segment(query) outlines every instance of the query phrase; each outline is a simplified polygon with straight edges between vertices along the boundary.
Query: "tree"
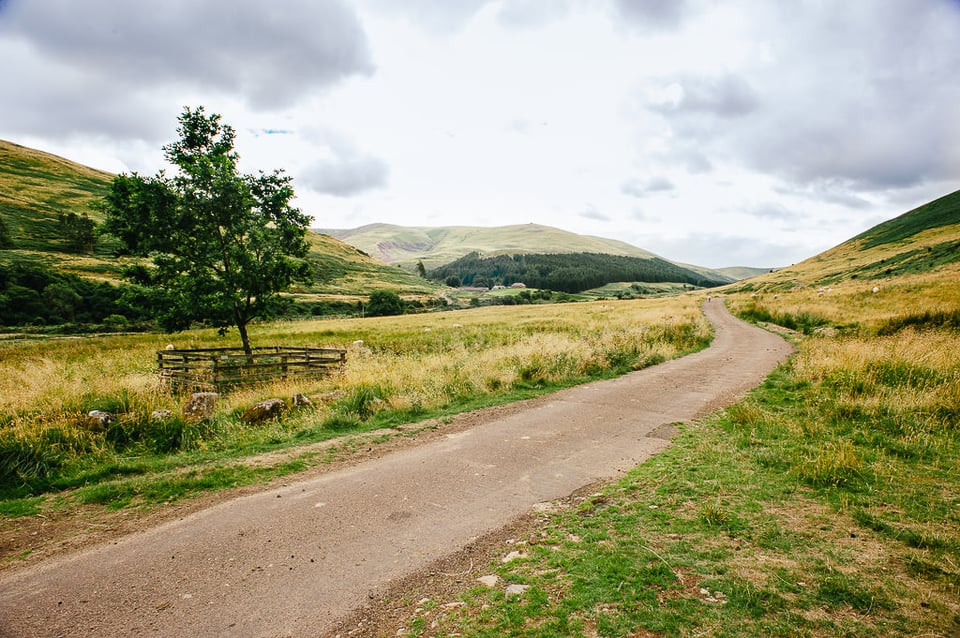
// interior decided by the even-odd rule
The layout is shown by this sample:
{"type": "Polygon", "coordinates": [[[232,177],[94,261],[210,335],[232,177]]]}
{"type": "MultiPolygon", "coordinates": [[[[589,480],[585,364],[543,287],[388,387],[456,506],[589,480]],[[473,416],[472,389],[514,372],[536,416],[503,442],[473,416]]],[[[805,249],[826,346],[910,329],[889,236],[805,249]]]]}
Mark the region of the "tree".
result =
{"type": "Polygon", "coordinates": [[[83,252],[92,253],[94,249],[96,238],[95,232],[96,224],[87,214],[78,215],[74,212],[64,213],[60,212],[59,219],[61,229],[64,235],[67,249],[73,252],[83,252]]]}
{"type": "Polygon", "coordinates": [[[404,310],[403,300],[395,293],[388,291],[375,291],[370,295],[365,314],[368,316],[386,316],[403,314],[404,310]]]}
{"type": "Polygon", "coordinates": [[[13,244],[12,239],[10,235],[9,230],[2,216],[0,216],[0,249],[10,248],[13,244]]]}
{"type": "Polygon", "coordinates": [[[177,168],[176,176],[169,177],[162,171],[152,178],[126,174],[116,176],[104,201],[105,229],[122,241],[125,253],[151,256],[154,267],[133,272],[138,282],[161,290],[165,305],[157,320],[168,331],[187,328],[192,321],[204,321],[225,330],[230,326],[237,327],[245,354],[252,354],[247,328],[253,318],[269,316],[279,306],[279,294],[310,271],[302,260],[310,249],[305,239],[309,218],[289,203],[294,194],[290,178],[279,171],[251,175],[238,173],[233,127],[221,123],[219,114],[206,115],[203,108],[185,109],[178,119],[180,139],[163,147],[166,160],[177,168]]]}
{"type": "Polygon", "coordinates": [[[416,267],[417,273],[420,277],[425,278],[427,277],[427,272],[422,260],[418,260],[416,267]]]}

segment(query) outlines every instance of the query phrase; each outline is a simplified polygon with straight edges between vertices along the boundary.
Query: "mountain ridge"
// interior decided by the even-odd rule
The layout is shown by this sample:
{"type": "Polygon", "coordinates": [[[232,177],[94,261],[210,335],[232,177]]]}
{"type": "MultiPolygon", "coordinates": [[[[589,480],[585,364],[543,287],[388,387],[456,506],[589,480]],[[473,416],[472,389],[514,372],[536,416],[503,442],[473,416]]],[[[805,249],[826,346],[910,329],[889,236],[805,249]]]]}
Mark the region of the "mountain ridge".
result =
{"type": "MultiPolygon", "coordinates": [[[[437,269],[475,252],[485,257],[522,254],[573,254],[588,253],[647,259],[661,259],[714,280],[733,282],[742,278],[743,269],[734,267],[729,272],[670,260],[650,251],[622,241],[591,235],[584,235],[545,225],[532,223],[485,227],[461,225],[443,226],[407,226],[385,223],[374,223],[348,229],[324,228],[316,231],[333,236],[386,263],[412,269],[422,262],[427,270],[437,269]]],[[[764,272],[770,269],[749,269],[750,276],[764,272]]]]}

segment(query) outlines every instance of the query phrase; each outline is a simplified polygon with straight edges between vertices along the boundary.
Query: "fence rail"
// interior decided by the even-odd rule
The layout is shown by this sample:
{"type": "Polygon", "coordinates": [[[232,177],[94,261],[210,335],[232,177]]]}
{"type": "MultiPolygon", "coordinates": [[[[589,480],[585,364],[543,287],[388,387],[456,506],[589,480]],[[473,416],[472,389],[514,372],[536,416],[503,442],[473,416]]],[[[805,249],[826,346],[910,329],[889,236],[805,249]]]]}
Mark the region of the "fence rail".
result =
{"type": "Polygon", "coordinates": [[[328,348],[275,346],[255,348],[249,356],[241,350],[233,348],[218,348],[179,350],[175,349],[157,351],[158,368],[161,379],[176,390],[208,390],[221,392],[235,387],[286,379],[321,377],[342,370],[346,357],[346,350],[328,348]]]}

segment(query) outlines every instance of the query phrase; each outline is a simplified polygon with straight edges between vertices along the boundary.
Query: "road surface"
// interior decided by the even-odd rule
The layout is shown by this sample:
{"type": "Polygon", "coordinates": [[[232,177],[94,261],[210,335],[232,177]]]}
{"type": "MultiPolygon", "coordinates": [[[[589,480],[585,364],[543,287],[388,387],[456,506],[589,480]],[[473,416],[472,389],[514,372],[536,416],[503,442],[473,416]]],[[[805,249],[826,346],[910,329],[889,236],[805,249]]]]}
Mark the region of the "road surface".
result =
{"type": "Polygon", "coordinates": [[[439,440],[274,490],[234,499],[188,516],[80,553],[3,575],[0,581],[0,637],[45,636],[305,636],[321,634],[394,580],[409,575],[528,511],[537,504],[566,496],[586,485],[618,476],[670,444],[663,437],[650,436],[659,426],[696,418],[718,409],[760,382],[792,349],[782,338],[732,318],[718,299],[704,303],[704,311],[716,330],[714,341],[707,350],[612,380],[596,382],[558,392],[520,412],[483,419],[479,425],[439,440]]]}

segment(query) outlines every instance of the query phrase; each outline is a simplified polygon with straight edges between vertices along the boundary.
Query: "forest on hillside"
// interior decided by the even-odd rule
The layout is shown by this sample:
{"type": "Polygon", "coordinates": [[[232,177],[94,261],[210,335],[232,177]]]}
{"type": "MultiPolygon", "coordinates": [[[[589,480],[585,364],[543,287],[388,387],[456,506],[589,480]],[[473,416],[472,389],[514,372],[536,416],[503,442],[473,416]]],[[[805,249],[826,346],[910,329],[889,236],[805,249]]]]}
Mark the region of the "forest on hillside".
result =
{"type": "Polygon", "coordinates": [[[529,287],[572,293],[577,293],[615,282],[675,282],[701,287],[715,287],[729,282],[713,280],[700,274],[659,258],[650,259],[593,253],[495,255],[486,258],[475,252],[427,273],[430,279],[468,286],[491,287],[495,285],[509,286],[515,283],[522,283],[529,287]]]}

